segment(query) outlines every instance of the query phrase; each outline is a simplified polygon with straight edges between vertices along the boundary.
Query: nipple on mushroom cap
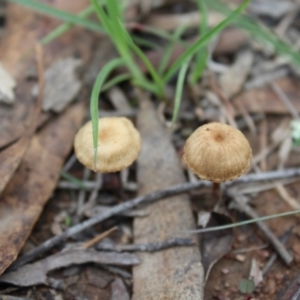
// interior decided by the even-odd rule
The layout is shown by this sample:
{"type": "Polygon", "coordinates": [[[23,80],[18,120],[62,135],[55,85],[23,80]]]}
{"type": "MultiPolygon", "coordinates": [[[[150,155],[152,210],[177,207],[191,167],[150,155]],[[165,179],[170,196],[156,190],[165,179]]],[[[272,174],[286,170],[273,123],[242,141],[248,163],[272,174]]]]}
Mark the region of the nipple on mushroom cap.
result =
{"type": "Polygon", "coordinates": [[[98,128],[99,132],[98,137],[98,146],[96,164],[96,169],[94,169],[94,152],[93,139],[92,122],[90,121],[83,126],[76,134],[74,144],[75,154],[80,162],[88,168],[98,172],[106,173],[119,171],[129,166],[137,159],[141,146],[140,135],[129,119],[122,117],[109,117],[105,118],[100,118],[98,128]]]}
{"type": "Polygon", "coordinates": [[[185,145],[183,158],[186,164],[191,171],[196,174],[202,179],[211,181],[217,183],[235,179],[244,173],[249,168],[252,155],[252,151],[248,141],[245,137],[242,132],[228,125],[220,123],[210,123],[197,128],[187,140],[185,145]]]}

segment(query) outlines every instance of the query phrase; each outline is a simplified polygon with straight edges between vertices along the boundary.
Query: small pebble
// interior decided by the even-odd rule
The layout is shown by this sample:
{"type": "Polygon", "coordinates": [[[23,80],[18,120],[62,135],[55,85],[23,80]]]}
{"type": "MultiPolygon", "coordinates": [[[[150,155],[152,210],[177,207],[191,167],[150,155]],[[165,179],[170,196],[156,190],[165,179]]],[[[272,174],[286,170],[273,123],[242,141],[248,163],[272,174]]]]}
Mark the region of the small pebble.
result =
{"type": "Polygon", "coordinates": [[[244,262],[246,258],[246,256],[241,254],[239,254],[235,256],[236,260],[238,260],[240,262],[244,262]]]}
{"type": "Polygon", "coordinates": [[[226,275],[230,272],[229,271],[227,268],[223,268],[222,271],[223,274],[226,275]]]}
{"type": "Polygon", "coordinates": [[[225,282],[224,286],[226,287],[224,288],[229,288],[230,287],[230,283],[229,282],[225,282]]]}

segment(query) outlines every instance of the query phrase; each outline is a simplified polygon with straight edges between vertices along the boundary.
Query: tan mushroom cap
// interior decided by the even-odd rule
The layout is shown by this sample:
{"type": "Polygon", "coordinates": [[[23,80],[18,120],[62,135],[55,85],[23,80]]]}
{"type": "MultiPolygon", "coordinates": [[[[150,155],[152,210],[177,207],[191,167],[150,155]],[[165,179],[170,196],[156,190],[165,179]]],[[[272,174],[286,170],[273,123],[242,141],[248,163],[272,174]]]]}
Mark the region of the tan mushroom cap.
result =
{"type": "Polygon", "coordinates": [[[96,167],[94,169],[94,150],[93,141],[92,122],[90,121],[81,128],[76,135],[74,143],[75,153],[79,161],[88,168],[98,172],[106,173],[109,172],[117,172],[129,166],[137,159],[141,146],[140,134],[129,119],[122,117],[109,117],[105,118],[100,118],[98,127],[99,129],[96,167]]]}
{"type": "Polygon", "coordinates": [[[228,125],[220,123],[210,123],[197,128],[187,140],[184,149],[184,160],[189,169],[196,174],[202,179],[218,183],[235,179],[244,173],[249,168],[252,155],[252,150],[247,139],[245,137],[242,132],[228,125]]]}

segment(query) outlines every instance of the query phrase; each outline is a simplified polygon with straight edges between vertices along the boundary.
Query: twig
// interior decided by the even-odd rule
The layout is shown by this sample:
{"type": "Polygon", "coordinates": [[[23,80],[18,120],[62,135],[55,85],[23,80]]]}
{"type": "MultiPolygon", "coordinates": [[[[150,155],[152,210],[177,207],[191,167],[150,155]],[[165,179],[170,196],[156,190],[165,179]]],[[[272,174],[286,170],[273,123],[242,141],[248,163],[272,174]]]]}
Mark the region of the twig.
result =
{"type": "MultiPolygon", "coordinates": [[[[77,211],[76,213],[78,217],[80,216],[82,208],[84,205],[86,194],[86,189],[81,189],[78,195],[77,206],[77,211]]],[[[84,170],[82,181],[87,180],[89,177],[91,172],[90,169],[86,168],[84,170]]]]}
{"type": "MultiPolygon", "coordinates": [[[[277,253],[273,253],[272,255],[267,262],[264,267],[262,271],[263,275],[266,275],[267,271],[268,272],[275,261],[277,259],[278,255],[277,253]]],[[[294,226],[293,226],[279,238],[282,243],[285,244],[288,240],[290,237],[293,230],[294,226]]]]}
{"type": "MultiPolygon", "coordinates": [[[[293,260],[293,258],[287,250],[284,245],[272,232],[268,227],[266,224],[261,221],[257,221],[256,224],[268,239],[284,262],[289,266],[293,260]]],[[[238,195],[234,195],[234,201],[236,202],[243,212],[253,219],[256,219],[260,217],[257,214],[250,206],[246,204],[243,198],[245,196],[238,195]]]]}
{"type": "Polygon", "coordinates": [[[96,176],[95,185],[92,191],[86,204],[85,204],[79,209],[78,214],[80,216],[87,210],[92,208],[95,205],[99,190],[101,189],[103,181],[102,178],[102,174],[100,173],[99,172],[96,176]]]}
{"type": "Polygon", "coordinates": [[[92,239],[88,241],[81,245],[82,250],[83,249],[87,249],[98,243],[105,238],[117,230],[118,230],[118,227],[116,226],[104,232],[92,239]]]}
{"type": "MultiPolygon", "coordinates": [[[[107,219],[129,209],[131,209],[141,204],[147,204],[169,196],[171,196],[187,192],[191,190],[206,186],[206,187],[211,186],[210,182],[200,180],[192,183],[186,183],[178,185],[172,186],[164,190],[158,191],[142,196],[140,196],[126,202],[116,205],[94,217],[70,228],[61,234],[51,238],[36,248],[32,250],[16,261],[10,268],[10,270],[14,270],[23,265],[33,260],[38,256],[43,254],[54,247],[60,244],[70,237],[107,219]]],[[[234,182],[234,184],[238,182],[249,182],[284,178],[298,176],[300,176],[300,168],[292,169],[256,174],[245,175],[234,182]]]]}
{"type": "Polygon", "coordinates": [[[82,231],[95,225],[100,222],[105,220],[122,212],[135,207],[139,205],[153,202],[166,197],[186,192],[194,188],[198,188],[202,186],[207,186],[207,182],[199,181],[193,184],[187,183],[180,185],[173,186],[169,188],[164,190],[158,191],[142,196],[137,197],[131,200],[117,205],[108,210],[101,213],[95,217],[85,221],[70,228],[61,234],[51,238],[36,248],[32,250],[16,261],[11,265],[10,270],[15,270],[21,266],[33,260],[38,256],[43,254],[54,247],[60,244],[70,237],[82,231]]]}
{"type": "Polygon", "coordinates": [[[291,101],[283,91],[276,83],[272,82],[271,85],[272,88],[275,93],[287,109],[294,119],[300,119],[299,113],[298,112],[294,105],[293,105],[291,101]]]}
{"type": "Polygon", "coordinates": [[[122,251],[129,252],[141,251],[142,252],[154,252],[158,251],[177,246],[190,246],[195,245],[195,241],[189,238],[173,238],[162,242],[158,242],[146,244],[142,244],[122,245],[109,245],[111,244],[103,245],[99,245],[98,249],[101,250],[111,251],[122,252],[122,251]]]}

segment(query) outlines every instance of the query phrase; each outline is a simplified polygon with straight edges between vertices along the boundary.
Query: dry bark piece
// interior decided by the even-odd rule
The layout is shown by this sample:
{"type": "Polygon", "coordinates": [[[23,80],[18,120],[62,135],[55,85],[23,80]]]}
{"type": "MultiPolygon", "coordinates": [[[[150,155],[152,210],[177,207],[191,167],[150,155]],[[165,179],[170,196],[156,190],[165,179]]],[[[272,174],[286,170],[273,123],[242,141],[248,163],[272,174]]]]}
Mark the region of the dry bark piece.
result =
{"type": "Polygon", "coordinates": [[[100,118],[98,125],[98,145],[96,161],[94,161],[93,131],[92,126],[92,121],[87,122],[78,132],[75,137],[74,146],[75,153],[79,161],[88,168],[98,172],[106,173],[119,171],[129,166],[136,160],[140,150],[140,135],[133,125],[133,124],[129,119],[122,117],[108,117],[106,118],[100,118]]]}
{"type": "Polygon", "coordinates": [[[91,250],[77,250],[72,250],[64,251],[48,257],[35,263],[26,265],[15,271],[4,274],[0,278],[0,282],[10,283],[19,286],[29,286],[41,284],[48,284],[47,279],[47,273],[54,270],[72,265],[91,263],[114,265],[129,266],[140,263],[136,255],[127,253],[105,252],[101,252],[90,249],[91,250]]]}
{"type": "Polygon", "coordinates": [[[188,138],[184,147],[184,160],[190,170],[201,178],[207,180],[218,183],[235,179],[244,173],[249,168],[252,155],[252,150],[247,139],[245,137],[242,132],[228,125],[214,122],[201,126],[188,138]]]}
{"type": "Polygon", "coordinates": [[[0,244],[0,275],[15,260],[26,239],[29,235],[42,210],[44,205],[51,196],[59,178],[60,172],[65,158],[71,149],[73,137],[77,129],[80,125],[85,115],[83,104],[76,104],[61,115],[50,122],[36,135],[32,139],[18,171],[6,187],[0,198],[0,240],[5,242],[0,244]]]}
{"type": "Polygon", "coordinates": [[[2,64],[0,64],[0,102],[2,102],[7,104],[11,104],[16,101],[15,100],[14,89],[16,85],[16,82],[10,74],[3,68],[2,64]]]}
{"type": "MultiPolygon", "coordinates": [[[[83,83],[77,79],[76,72],[77,68],[83,63],[80,59],[76,59],[72,57],[68,57],[57,62],[47,69],[45,73],[45,89],[43,103],[43,110],[47,112],[51,110],[58,113],[65,109],[68,104],[73,101],[80,90],[83,83]]],[[[38,86],[34,86],[32,93],[36,96],[39,90],[38,86]]]]}
{"type": "MultiPolygon", "coordinates": [[[[200,261],[200,253],[196,246],[173,248],[154,253],[139,253],[141,264],[133,268],[133,276],[134,280],[133,295],[133,300],[154,299],[181,299],[198,300],[203,299],[203,270],[200,261]]],[[[142,144],[142,150],[138,162],[138,178],[140,187],[139,191],[140,195],[146,194],[154,190],[160,190],[170,185],[184,182],[184,178],[178,158],[171,143],[167,132],[160,122],[149,100],[143,94],[143,99],[140,103],[140,109],[138,117],[138,127],[143,137],[142,144]]],[[[187,196],[181,195],[150,205],[145,208],[149,215],[134,220],[134,241],[138,244],[147,244],[155,242],[161,242],[174,237],[176,233],[194,228],[192,213],[189,201],[187,196]]]]}

